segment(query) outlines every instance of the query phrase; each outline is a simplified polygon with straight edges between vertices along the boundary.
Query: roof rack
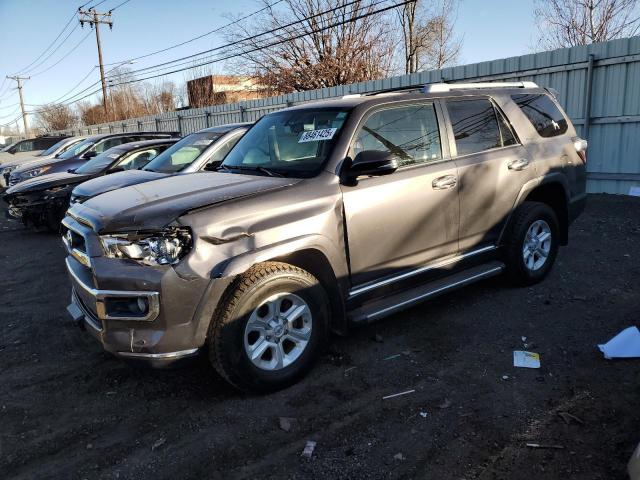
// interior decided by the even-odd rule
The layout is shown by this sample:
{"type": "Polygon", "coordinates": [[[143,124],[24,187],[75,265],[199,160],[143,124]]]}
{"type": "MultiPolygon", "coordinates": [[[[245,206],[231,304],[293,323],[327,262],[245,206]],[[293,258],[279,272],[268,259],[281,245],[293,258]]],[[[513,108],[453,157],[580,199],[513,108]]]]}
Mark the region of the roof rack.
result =
{"type": "Polygon", "coordinates": [[[385,89],[362,93],[352,93],[343,95],[341,99],[356,98],[364,96],[371,96],[388,93],[399,92],[418,91],[422,93],[440,93],[465,89],[484,89],[507,88],[540,88],[535,82],[527,81],[521,82],[496,82],[492,83],[488,82],[466,83],[445,83],[419,84],[385,89]]]}
{"type": "Polygon", "coordinates": [[[453,90],[470,89],[482,89],[505,88],[538,88],[538,86],[535,82],[525,81],[523,82],[497,82],[493,83],[489,82],[467,83],[456,83],[452,84],[442,83],[428,84],[424,86],[424,93],[437,93],[448,92],[453,90]]]}

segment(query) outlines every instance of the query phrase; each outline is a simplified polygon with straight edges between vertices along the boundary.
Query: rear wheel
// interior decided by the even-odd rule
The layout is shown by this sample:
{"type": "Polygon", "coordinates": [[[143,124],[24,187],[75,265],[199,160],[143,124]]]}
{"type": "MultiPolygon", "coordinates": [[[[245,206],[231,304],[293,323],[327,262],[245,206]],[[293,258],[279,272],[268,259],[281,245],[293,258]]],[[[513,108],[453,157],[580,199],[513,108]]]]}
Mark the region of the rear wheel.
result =
{"type": "Polygon", "coordinates": [[[319,354],[327,339],[329,329],[328,304],[326,293],[315,277],[300,268],[280,262],[269,262],[254,266],[236,280],[221,303],[211,323],[209,334],[210,360],[218,372],[231,383],[240,389],[261,392],[277,390],[295,382],[305,374],[319,354]]]}
{"type": "Polygon", "coordinates": [[[507,271],[510,277],[518,285],[529,285],[537,283],[544,279],[550,271],[556,258],[559,244],[559,230],[557,217],[554,211],[544,203],[527,201],[517,208],[511,223],[506,248],[506,259],[507,271]]]}

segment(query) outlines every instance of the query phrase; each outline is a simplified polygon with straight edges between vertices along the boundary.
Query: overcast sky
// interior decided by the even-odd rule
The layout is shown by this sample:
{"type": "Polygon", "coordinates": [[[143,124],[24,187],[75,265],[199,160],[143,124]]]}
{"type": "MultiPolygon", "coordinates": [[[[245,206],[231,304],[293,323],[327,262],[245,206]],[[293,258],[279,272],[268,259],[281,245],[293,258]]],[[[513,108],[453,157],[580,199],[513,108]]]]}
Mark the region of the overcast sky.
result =
{"type": "MultiPolygon", "coordinates": [[[[167,47],[214,29],[228,23],[228,15],[245,15],[260,8],[261,4],[255,0],[131,0],[113,12],[114,29],[101,29],[104,63],[112,63],[167,47]]],[[[19,115],[17,91],[8,88],[10,83],[14,86],[15,82],[4,81],[5,75],[13,74],[29,65],[46,49],[70,19],[83,0],[0,0],[0,85],[0,125],[19,115]]],[[[536,32],[533,17],[533,0],[461,0],[457,18],[456,31],[464,39],[460,63],[470,63],[530,53],[535,42],[536,32]]],[[[24,86],[25,103],[35,105],[53,101],[64,95],[86,77],[74,92],[80,91],[99,80],[95,39],[89,28],[74,30],[59,50],[46,55],[23,74],[32,77],[24,86]],[[76,49],[54,67],[48,69],[77,45],[76,49]]],[[[221,34],[214,34],[184,46],[139,61],[130,67],[137,69],[218,46],[225,42],[221,34]]],[[[96,9],[103,12],[120,4],[124,0],[105,0],[96,9]]],[[[184,81],[184,73],[174,75],[173,80],[179,83],[184,81]]],[[[79,22],[74,19],[62,38],[79,22]]],[[[224,71],[221,64],[216,70],[224,71]]]]}

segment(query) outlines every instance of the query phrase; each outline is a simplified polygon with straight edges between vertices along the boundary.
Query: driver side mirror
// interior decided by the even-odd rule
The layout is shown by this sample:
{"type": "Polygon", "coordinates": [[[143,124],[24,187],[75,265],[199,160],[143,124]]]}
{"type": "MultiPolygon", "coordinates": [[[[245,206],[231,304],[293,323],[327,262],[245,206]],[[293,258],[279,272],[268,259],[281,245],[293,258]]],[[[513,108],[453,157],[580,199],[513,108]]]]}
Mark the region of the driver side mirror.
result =
{"type": "Polygon", "coordinates": [[[125,168],[121,166],[117,166],[117,167],[112,168],[107,171],[106,174],[110,174],[114,173],[121,172],[125,171],[125,168]]]}
{"type": "Polygon", "coordinates": [[[398,157],[394,154],[389,152],[376,150],[365,150],[358,153],[346,170],[344,178],[345,184],[350,185],[356,185],[358,176],[379,176],[392,174],[399,168],[398,157]]]}
{"type": "Polygon", "coordinates": [[[82,160],[83,159],[87,160],[97,156],[98,155],[96,151],[90,151],[82,155],[82,160]]]}
{"type": "Polygon", "coordinates": [[[17,148],[15,146],[13,147],[7,151],[9,152],[7,153],[14,154],[17,152],[17,148]]]}

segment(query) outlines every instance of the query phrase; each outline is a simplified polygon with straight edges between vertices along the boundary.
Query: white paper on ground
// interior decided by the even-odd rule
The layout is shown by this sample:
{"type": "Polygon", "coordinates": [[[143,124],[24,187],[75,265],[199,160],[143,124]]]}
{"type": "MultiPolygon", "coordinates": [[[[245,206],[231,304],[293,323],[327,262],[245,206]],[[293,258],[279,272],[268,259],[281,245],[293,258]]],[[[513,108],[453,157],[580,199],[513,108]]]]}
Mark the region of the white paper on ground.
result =
{"type": "Polygon", "coordinates": [[[540,357],[538,353],[523,351],[514,351],[513,354],[514,367],[533,368],[540,368],[540,357]]]}
{"type": "Polygon", "coordinates": [[[640,331],[636,326],[626,328],[606,343],[604,344],[598,345],[598,347],[607,359],[618,358],[631,358],[640,357],[640,331]]]}

